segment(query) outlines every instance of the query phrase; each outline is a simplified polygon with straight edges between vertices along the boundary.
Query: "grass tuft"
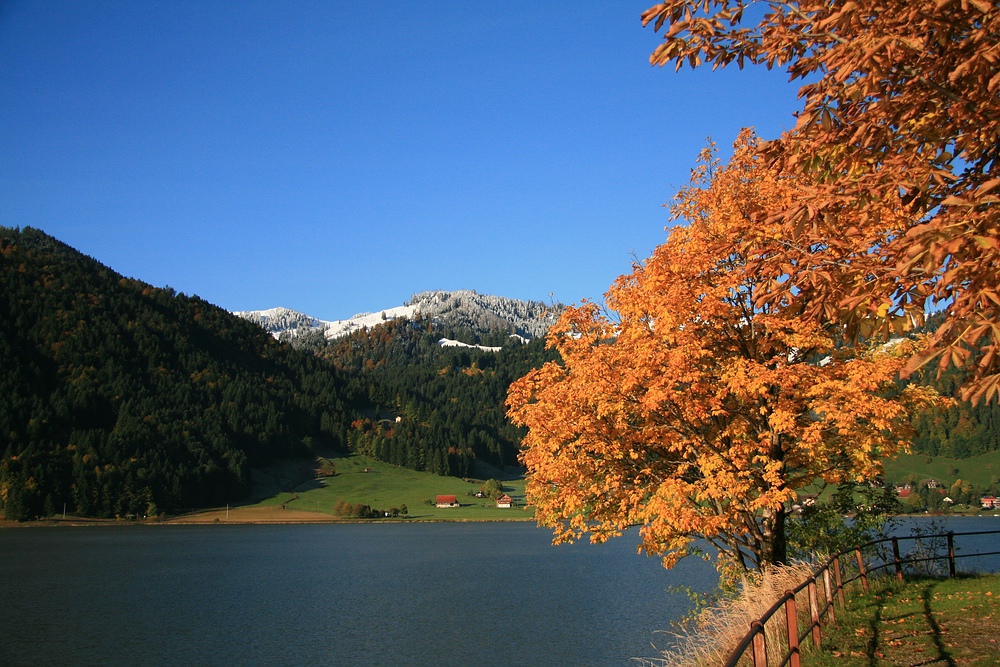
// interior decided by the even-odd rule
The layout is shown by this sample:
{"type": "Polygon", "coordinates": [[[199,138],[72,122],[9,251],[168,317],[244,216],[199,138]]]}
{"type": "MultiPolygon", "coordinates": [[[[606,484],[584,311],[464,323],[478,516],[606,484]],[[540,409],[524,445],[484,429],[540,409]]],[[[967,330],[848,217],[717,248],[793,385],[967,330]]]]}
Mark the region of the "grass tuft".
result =
{"type": "MultiPolygon", "coordinates": [[[[677,634],[674,646],[664,651],[660,658],[643,660],[642,663],[654,667],[692,667],[704,665],[721,665],[749,631],[751,622],[761,617],[786,591],[794,588],[811,576],[813,566],[806,563],[796,563],[791,565],[771,567],[744,580],[739,596],[726,599],[702,611],[697,617],[692,630],[677,634]]],[[[787,649],[783,628],[785,616],[779,612],[771,623],[765,625],[770,664],[776,664],[787,649]]],[[[808,594],[804,591],[796,596],[800,627],[808,622],[808,594]]]]}

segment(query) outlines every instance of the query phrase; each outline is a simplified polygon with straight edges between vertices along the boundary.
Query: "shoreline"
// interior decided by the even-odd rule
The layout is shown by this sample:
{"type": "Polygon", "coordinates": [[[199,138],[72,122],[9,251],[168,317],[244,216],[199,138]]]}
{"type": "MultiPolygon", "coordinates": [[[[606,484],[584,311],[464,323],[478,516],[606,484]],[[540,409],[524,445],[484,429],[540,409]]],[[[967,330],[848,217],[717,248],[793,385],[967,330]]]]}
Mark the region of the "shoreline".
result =
{"type": "Polygon", "coordinates": [[[516,517],[490,519],[457,517],[453,518],[415,516],[406,518],[346,519],[311,510],[291,509],[282,510],[279,506],[253,506],[224,509],[203,510],[161,519],[142,519],[138,520],[94,518],[69,516],[48,518],[22,522],[0,519],[0,528],[27,528],[128,526],[210,525],[287,525],[342,524],[419,523],[483,523],[534,522],[534,518],[520,518],[516,517]]]}
{"type": "MultiPolygon", "coordinates": [[[[0,518],[0,529],[74,527],[108,527],[163,526],[180,525],[184,526],[203,525],[209,526],[230,525],[280,525],[353,524],[448,523],[489,523],[536,522],[533,517],[488,518],[438,517],[427,517],[356,519],[342,518],[320,512],[308,510],[282,510],[275,506],[251,506],[226,509],[213,509],[197,511],[162,519],[146,519],[136,520],[77,516],[53,517],[22,522],[0,518]]],[[[894,518],[996,518],[999,514],[898,514],[894,518]]]]}

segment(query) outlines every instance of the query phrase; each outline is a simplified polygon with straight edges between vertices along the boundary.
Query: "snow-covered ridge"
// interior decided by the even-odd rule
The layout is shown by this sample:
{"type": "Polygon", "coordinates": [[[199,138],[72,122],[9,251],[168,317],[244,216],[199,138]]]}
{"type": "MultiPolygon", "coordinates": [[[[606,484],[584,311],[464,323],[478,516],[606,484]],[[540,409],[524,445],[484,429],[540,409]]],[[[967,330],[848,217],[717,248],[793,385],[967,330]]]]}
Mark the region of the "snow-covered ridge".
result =
{"type": "Polygon", "coordinates": [[[471,290],[431,291],[416,294],[404,305],[373,312],[360,313],[345,320],[325,321],[285,308],[254,311],[238,311],[233,313],[257,324],[276,337],[286,334],[294,337],[306,332],[321,330],[327,339],[338,338],[360,329],[373,327],[384,321],[397,318],[415,319],[418,315],[455,326],[465,326],[477,331],[506,330],[524,340],[543,336],[558,317],[563,308],[560,304],[550,306],[538,301],[525,301],[490,295],[483,295],[471,290]]]}
{"type": "Polygon", "coordinates": [[[439,346],[444,347],[458,347],[476,349],[489,352],[499,352],[503,347],[489,346],[485,346],[474,344],[468,344],[456,340],[445,338],[443,338],[438,341],[439,346]]]}
{"type": "Polygon", "coordinates": [[[276,337],[286,331],[294,331],[319,327],[324,324],[320,320],[290,309],[281,307],[266,310],[252,311],[239,311],[232,313],[262,327],[276,337]]]}

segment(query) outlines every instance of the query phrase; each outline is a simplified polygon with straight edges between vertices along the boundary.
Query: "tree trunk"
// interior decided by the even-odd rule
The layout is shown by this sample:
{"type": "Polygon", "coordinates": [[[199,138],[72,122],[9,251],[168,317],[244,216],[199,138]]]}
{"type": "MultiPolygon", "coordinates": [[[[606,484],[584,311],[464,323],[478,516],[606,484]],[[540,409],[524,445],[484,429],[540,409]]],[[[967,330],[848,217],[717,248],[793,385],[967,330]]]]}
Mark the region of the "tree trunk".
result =
{"type": "Polygon", "coordinates": [[[788,556],[787,551],[787,543],[785,526],[786,512],[783,506],[774,510],[769,509],[764,511],[762,525],[763,541],[762,545],[761,564],[786,564],[788,556]]]}
{"type": "MultiPolygon", "coordinates": [[[[788,558],[785,520],[787,515],[783,504],[776,508],[764,510],[762,531],[764,540],[761,564],[786,564],[788,558]]],[[[784,451],[782,447],[781,436],[776,433],[772,433],[769,455],[772,460],[781,462],[783,468],[784,451]]],[[[779,398],[776,393],[775,399],[779,398]]]]}

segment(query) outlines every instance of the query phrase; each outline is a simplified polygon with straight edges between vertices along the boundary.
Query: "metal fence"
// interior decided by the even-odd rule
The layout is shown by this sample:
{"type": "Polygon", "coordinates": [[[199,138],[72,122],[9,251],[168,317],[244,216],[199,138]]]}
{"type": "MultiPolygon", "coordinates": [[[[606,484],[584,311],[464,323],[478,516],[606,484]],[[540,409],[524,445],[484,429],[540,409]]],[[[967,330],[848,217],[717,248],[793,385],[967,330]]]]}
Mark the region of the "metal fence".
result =
{"type": "Polygon", "coordinates": [[[935,564],[939,564],[943,575],[946,563],[948,576],[956,576],[956,559],[998,555],[1000,551],[956,554],[955,539],[966,536],[1000,534],[1000,531],[949,532],[936,534],[916,534],[878,539],[838,553],[829,559],[798,586],[785,592],[768,611],[752,623],[749,631],[724,663],[725,667],[735,667],[741,663],[761,667],[800,667],[800,647],[808,638],[816,649],[821,645],[823,624],[836,624],[836,608],[845,606],[845,586],[859,580],[864,591],[869,592],[869,578],[883,570],[890,570],[899,581],[903,580],[905,567],[919,565],[928,569],[935,564]],[[901,557],[900,542],[915,541],[913,552],[901,557]],[[799,606],[809,607],[800,624],[799,606]],[[797,603],[797,597],[805,599],[805,606],[797,603]]]}

